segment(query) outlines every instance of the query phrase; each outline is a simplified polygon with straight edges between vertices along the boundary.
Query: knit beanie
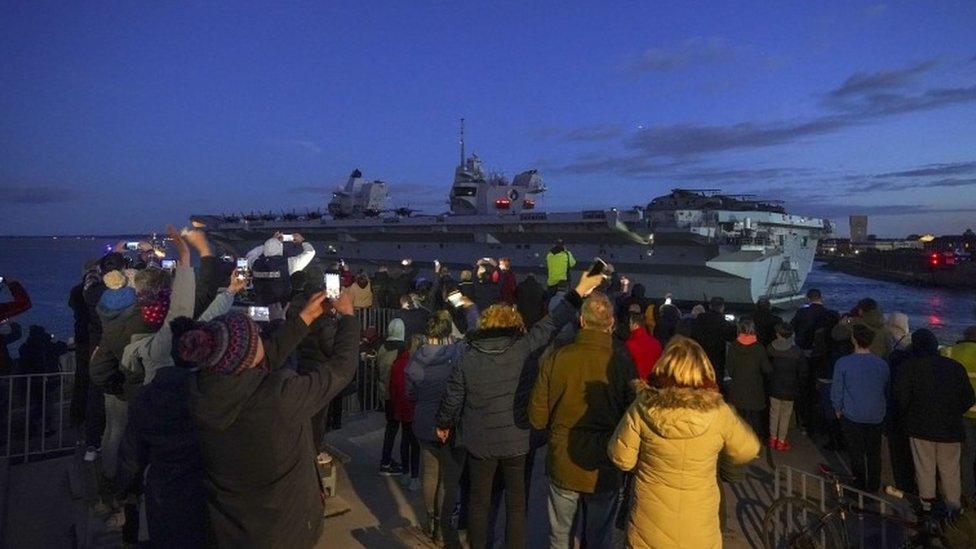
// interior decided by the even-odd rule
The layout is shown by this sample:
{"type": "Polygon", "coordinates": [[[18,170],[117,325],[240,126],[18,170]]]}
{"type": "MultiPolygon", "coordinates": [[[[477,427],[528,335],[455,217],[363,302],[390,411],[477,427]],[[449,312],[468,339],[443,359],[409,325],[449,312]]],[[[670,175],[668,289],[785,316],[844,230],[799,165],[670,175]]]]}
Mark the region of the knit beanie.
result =
{"type": "Polygon", "coordinates": [[[404,341],[405,337],[405,325],[402,319],[398,318],[393,318],[390,322],[387,329],[387,341],[404,341]]]}
{"type": "Polygon", "coordinates": [[[259,337],[257,325],[244,314],[232,312],[219,317],[193,330],[185,332],[178,342],[180,358],[198,365],[207,371],[225,375],[235,375],[251,367],[257,352],[259,337]]]}
{"type": "Polygon", "coordinates": [[[136,304],[136,293],[134,289],[127,286],[115,289],[108,289],[103,292],[99,302],[102,307],[111,311],[120,311],[136,304]]]}
{"type": "Polygon", "coordinates": [[[143,320],[150,326],[155,329],[160,328],[168,313],[170,305],[171,290],[168,288],[164,288],[157,291],[142,290],[137,292],[137,300],[143,320]]]}

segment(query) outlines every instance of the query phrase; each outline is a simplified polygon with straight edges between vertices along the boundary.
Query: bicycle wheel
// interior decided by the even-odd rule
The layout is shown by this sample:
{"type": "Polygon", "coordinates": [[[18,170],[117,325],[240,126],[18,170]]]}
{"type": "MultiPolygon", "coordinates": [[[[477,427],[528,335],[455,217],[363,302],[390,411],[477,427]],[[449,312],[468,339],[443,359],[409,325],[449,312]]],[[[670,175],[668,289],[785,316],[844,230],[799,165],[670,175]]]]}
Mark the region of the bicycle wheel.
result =
{"type": "Polygon", "coordinates": [[[763,520],[762,539],[765,549],[838,549],[844,547],[843,525],[837,516],[831,513],[824,513],[814,502],[798,497],[780,497],[768,509],[763,520]]]}

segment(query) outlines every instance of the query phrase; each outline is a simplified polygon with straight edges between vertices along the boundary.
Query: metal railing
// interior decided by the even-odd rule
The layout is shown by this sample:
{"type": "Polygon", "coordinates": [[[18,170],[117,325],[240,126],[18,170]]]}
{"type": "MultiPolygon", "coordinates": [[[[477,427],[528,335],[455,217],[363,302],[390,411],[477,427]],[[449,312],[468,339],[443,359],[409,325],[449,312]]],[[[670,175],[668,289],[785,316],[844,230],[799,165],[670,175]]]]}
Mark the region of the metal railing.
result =
{"type": "Polygon", "coordinates": [[[381,339],[385,337],[388,325],[397,309],[386,309],[371,307],[373,308],[356,309],[355,313],[360,322],[361,329],[365,332],[369,328],[375,328],[377,334],[381,339]]]}
{"type": "MultiPolygon", "coordinates": [[[[804,471],[785,465],[778,465],[775,470],[774,489],[774,500],[784,496],[800,497],[817,505],[822,512],[828,512],[837,502],[837,495],[834,490],[834,485],[821,475],[804,471]]],[[[845,523],[847,539],[851,547],[887,547],[896,546],[908,538],[910,533],[905,527],[895,522],[871,515],[855,515],[849,517],[845,523]]],[[[895,515],[909,518],[913,513],[909,505],[904,501],[895,502],[877,494],[866,492],[842,484],[843,496],[860,508],[872,510],[884,515],[895,515]]]]}
{"type": "Polygon", "coordinates": [[[360,361],[356,376],[342,401],[342,410],[344,414],[353,413],[364,414],[368,412],[382,410],[384,403],[380,401],[378,387],[378,375],[376,358],[372,356],[364,356],[360,361]]]}
{"type": "Polygon", "coordinates": [[[56,372],[40,374],[19,374],[0,377],[0,409],[6,413],[4,420],[0,423],[0,458],[29,460],[33,457],[41,457],[74,449],[76,440],[75,431],[70,421],[70,405],[75,372],[56,372]]]}

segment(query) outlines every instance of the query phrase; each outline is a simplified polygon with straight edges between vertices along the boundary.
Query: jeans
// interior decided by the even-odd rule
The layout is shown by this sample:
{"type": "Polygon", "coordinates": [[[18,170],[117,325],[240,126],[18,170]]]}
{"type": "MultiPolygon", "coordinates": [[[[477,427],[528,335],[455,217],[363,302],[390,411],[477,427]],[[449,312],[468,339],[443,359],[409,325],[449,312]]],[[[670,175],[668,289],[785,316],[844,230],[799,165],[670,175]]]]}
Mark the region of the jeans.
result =
{"type": "Polygon", "coordinates": [[[859,423],[843,418],[841,424],[851,468],[856,480],[856,488],[869,492],[877,492],[880,488],[881,458],[881,442],[883,425],[859,423]]]}
{"type": "Polygon", "coordinates": [[[794,401],[790,400],[783,400],[775,398],[770,398],[770,412],[769,416],[770,424],[770,436],[782,441],[786,441],[794,405],[794,401]]]}
{"type": "Polygon", "coordinates": [[[506,548],[511,549],[522,549],[525,544],[524,526],[526,509],[525,500],[525,483],[524,474],[526,455],[495,459],[481,459],[469,454],[468,459],[470,482],[468,525],[468,538],[471,549],[486,549],[488,545],[488,521],[493,481],[496,470],[500,468],[505,488],[506,524],[506,548]]]}
{"type": "Polygon", "coordinates": [[[420,447],[419,442],[413,432],[411,422],[402,422],[400,453],[405,474],[409,473],[411,478],[417,479],[420,475],[420,447]]]}
{"type": "Polygon", "coordinates": [[[976,419],[967,417],[963,417],[963,422],[965,434],[961,455],[960,472],[962,493],[970,502],[976,495],[976,464],[976,419]]]}
{"type": "Polygon", "coordinates": [[[392,459],[392,451],[397,433],[400,429],[400,423],[393,418],[393,407],[390,400],[386,400],[385,409],[386,427],[385,427],[381,458],[381,465],[387,465],[391,463],[392,459]]]}
{"type": "Polygon", "coordinates": [[[94,383],[89,383],[87,391],[87,396],[85,416],[85,426],[84,428],[86,445],[96,448],[101,446],[104,431],[106,427],[105,406],[105,397],[101,390],[96,387],[94,383]]]}
{"type": "Polygon", "coordinates": [[[118,453],[122,437],[127,424],[127,403],[116,395],[105,394],[104,398],[105,408],[105,429],[102,440],[101,465],[103,475],[110,479],[115,479],[117,474],[118,453]]]}
{"type": "Polygon", "coordinates": [[[571,539],[573,519],[582,500],[584,538],[588,548],[608,548],[612,546],[613,532],[619,502],[618,491],[598,493],[581,493],[556,487],[550,480],[548,499],[548,514],[550,526],[549,545],[551,549],[564,549],[572,546],[571,539]]]}
{"type": "Polygon", "coordinates": [[[461,449],[445,444],[423,442],[421,446],[423,466],[423,491],[425,506],[429,521],[438,525],[446,548],[461,548],[457,530],[453,527],[451,520],[455,504],[458,498],[460,479],[466,453],[461,449]]]}

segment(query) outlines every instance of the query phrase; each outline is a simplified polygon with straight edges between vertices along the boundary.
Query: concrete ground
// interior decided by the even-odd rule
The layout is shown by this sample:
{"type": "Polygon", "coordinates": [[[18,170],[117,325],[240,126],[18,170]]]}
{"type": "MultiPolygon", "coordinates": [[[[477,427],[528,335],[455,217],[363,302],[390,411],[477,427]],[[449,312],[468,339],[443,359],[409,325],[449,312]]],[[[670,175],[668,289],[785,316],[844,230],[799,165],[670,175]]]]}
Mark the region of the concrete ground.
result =
{"type": "MultiPolygon", "coordinates": [[[[378,469],[384,426],[383,414],[374,412],[362,415],[355,413],[347,415],[340,430],[329,433],[326,438],[338,463],[337,498],[330,501],[327,511],[349,510],[326,519],[323,536],[316,547],[338,547],[395,548],[434,547],[421,533],[418,525],[425,519],[421,491],[411,491],[400,485],[396,478],[378,476],[378,469]]],[[[83,462],[79,452],[73,456],[10,466],[1,487],[0,503],[5,502],[6,517],[0,516],[0,548],[43,547],[47,548],[74,547],[116,548],[122,546],[120,533],[105,530],[105,515],[98,513],[94,466],[83,462]]],[[[727,486],[729,523],[725,537],[725,547],[761,547],[758,535],[765,509],[774,497],[773,471],[776,464],[785,464],[813,473],[820,461],[843,469],[837,454],[825,455],[795,429],[792,441],[795,449],[786,453],[764,451],[763,457],[748,466],[744,480],[727,486]]],[[[536,454],[527,519],[527,547],[546,547],[547,538],[545,451],[544,447],[536,454]]],[[[496,539],[503,539],[504,509],[496,525],[496,539]]]]}
{"type": "MultiPolygon", "coordinates": [[[[343,463],[336,493],[351,507],[349,512],[326,520],[325,533],[318,547],[361,547],[374,548],[405,547],[431,547],[420,533],[419,524],[425,519],[421,491],[411,492],[400,485],[394,477],[384,477],[377,475],[382,444],[384,421],[382,413],[369,413],[365,415],[353,414],[344,420],[342,429],[327,434],[327,442],[337,450],[343,463]]],[[[772,501],[774,489],[773,472],[778,463],[816,473],[818,463],[824,462],[843,468],[836,454],[826,455],[794,429],[793,450],[784,453],[764,451],[762,458],[747,466],[745,479],[738,483],[726,485],[729,498],[727,505],[730,521],[725,536],[725,546],[732,548],[761,547],[758,534],[766,507],[772,501]]],[[[545,447],[536,453],[527,519],[527,547],[545,547],[547,542],[545,447]]],[[[502,538],[503,518],[497,524],[498,539],[502,538]]]]}

